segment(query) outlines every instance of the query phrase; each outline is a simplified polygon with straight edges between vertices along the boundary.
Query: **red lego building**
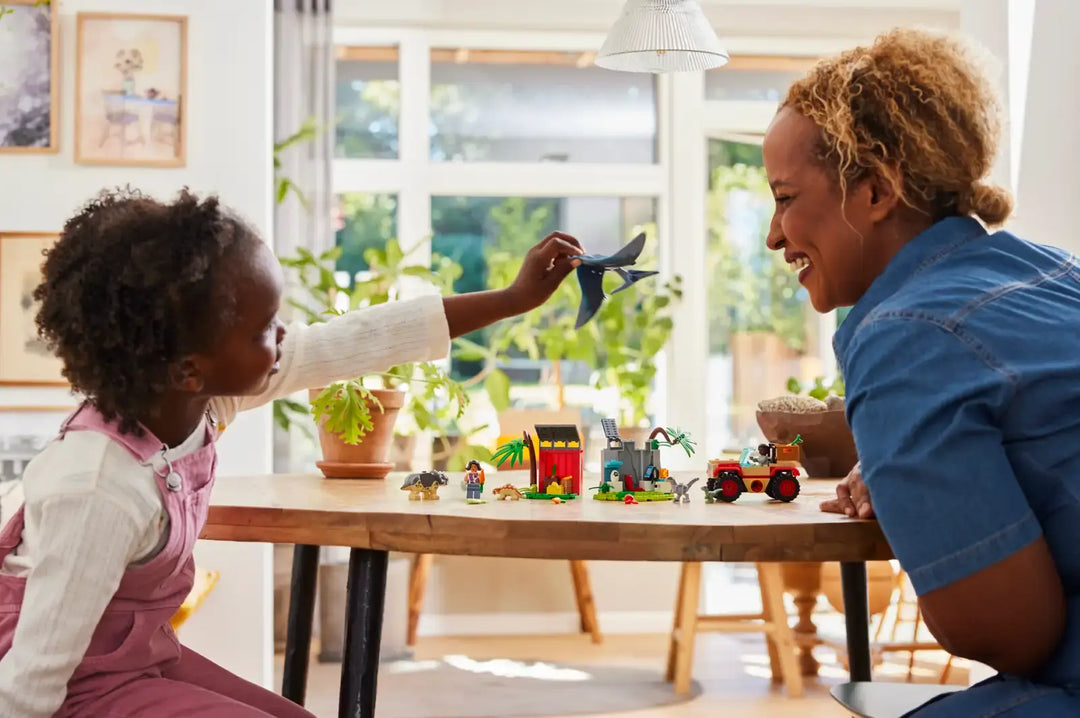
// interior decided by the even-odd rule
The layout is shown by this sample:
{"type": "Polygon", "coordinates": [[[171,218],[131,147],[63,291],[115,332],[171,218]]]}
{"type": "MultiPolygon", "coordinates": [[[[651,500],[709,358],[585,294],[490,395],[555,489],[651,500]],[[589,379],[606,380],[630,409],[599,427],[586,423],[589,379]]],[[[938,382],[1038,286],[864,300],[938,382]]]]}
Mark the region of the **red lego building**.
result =
{"type": "Polygon", "coordinates": [[[553,476],[559,480],[562,485],[563,493],[582,494],[584,455],[582,443],[577,427],[572,425],[536,425],[535,429],[538,446],[537,467],[538,492],[546,492],[549,483],[553,476]]]}

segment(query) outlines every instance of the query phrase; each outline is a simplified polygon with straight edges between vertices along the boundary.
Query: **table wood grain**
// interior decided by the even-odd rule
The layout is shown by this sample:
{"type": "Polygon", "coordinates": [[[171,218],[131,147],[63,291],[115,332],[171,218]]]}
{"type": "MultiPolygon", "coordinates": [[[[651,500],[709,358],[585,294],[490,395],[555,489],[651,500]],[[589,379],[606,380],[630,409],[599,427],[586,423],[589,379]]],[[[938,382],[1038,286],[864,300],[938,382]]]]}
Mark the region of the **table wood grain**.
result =
{"type": "MultiPolygon", "coordinates": [[[[643,502],[636,505],[594,500],[591,493],[561,504],[538,500],[500,501],[493,498],[489,489],[511,483],[519,487],[528,483],[527,472],[504,471],[488,473],[483,504],[466,504],[459,474],[450,474],[450,484],[440,489],[438,501],[411,501],[400,488],[405,474],[392,474],[385,480],[328,480],[317,474],[280,474],[244,477],[219,477],[214,489],[208,521],[201,537],[213,540],[308,544],[421,553],[528,558],[655,561],[856,561],[892,559],[892,554],[876,521],[856,520],[819,511],[820,500],[834,495],[836,480],[819,479],[803,481],[801,495],[791,503],[773,502],[762,494],[743,494],[737,502],[706,504],[698,482],[691,490],[691,503],[643,502]]],[[[599,476],[587,475],[584,486],[599,484],[599,476]]],[[[686,480],[695,474],[675,472],[676,480],[686,480]]]]}

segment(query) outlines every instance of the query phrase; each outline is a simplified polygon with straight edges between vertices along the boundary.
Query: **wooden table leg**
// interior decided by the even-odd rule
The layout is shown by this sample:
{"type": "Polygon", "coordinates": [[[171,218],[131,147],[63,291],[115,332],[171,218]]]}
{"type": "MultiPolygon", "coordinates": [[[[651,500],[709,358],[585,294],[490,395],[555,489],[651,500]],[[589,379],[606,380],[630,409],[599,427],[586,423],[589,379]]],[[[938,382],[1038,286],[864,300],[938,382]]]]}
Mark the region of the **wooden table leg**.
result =
{"type": "Polygon", "coordinates": [[[406,646],[415,646],[419,620],[423,605],[426,583],[433,561],[433,554],[415,554],[411,565],[408,600],[408,616],[406,646]]]}
{"type": "Polygon", "coordinates": [[[347,607],[346,630],[339,699],[339,718],[374,718],[381,637],[389,555],[388,551],[368,549],[351,549],[347,589],[347,607]]]}
{"type": "Polygon", "coordinates": [[[295,545],[294,549],[283,673],[282,696],[302,706],[305,702],[318,569],[319,547],[314,545],[295,545]]]}
{"type": "Polygon", "coordinates": [[[850,680],[854,682],[871,681],[871,660],[869,635],[868,587],[865,562],[845,562],[840,564],[841,574],[850,680]]]}
{"type": "Polygon", "coordinates": [[[584,561],[576,560],[569,561],[580,619],[580,630],[591,635],[592,643],[597,644],[602,643],[602,635],[599,629],[593,596],[591,589],[587,567],[584,561]]]}

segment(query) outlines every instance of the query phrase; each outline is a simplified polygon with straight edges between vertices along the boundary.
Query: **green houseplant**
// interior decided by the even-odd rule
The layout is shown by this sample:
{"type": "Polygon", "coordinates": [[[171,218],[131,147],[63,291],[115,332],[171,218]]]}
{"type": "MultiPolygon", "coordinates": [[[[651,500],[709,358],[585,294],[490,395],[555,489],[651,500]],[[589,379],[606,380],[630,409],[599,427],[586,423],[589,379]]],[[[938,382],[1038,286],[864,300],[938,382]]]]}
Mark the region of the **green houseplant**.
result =
{"type": "MultiPolygon", "coordinates": [[[[500,322],[489,328],[482,344],[470,340],[461,342],[462,349],[456,354],[457,358],[483,362],[483,369],[467,383],[482,382],[496,411],[504,410],[510,406],[510,379],[497,363],[515,354],[523,355],[534,361],[542,359],[551,363],[556,408],[565,408],[565,399],[562,369],[563,361],[582,361],[593,367],[600,337],[594,320],[577,331],[574,326],[581,295],[577,281],[568,278],[543,305],[521,316],[500,322]]],[[[548,231],[551,211],[548,206],[529,208],[524,198],[509,198],[490,210],[489,218],[495,229],[493,240],[484,252],[488,287],[508,286],[517,275],[525,255],[537,239],[548,231]]]]}
{"type": "MultiPolygon", "coordinates": [[[[674,312],[682,297],[681,276],[676,276],[656,286],[609,295],[597,317],[599,336],[593,383],[596,388],[613,388],[618,396],[619,426],[629,428],[642,428],[649,420],[648,406],[657,372],[655,357],[669,341],[674,325],[674,312]]],[[[608,292],[618,286],[618,281],[612,281],[613,286],[604,288],[608,292]]]]}
{"type": "MultiPolygon", "coordinates": [[[[400,364],[387,371],[341,381],[310,391],[310,408],[319,429],[325,464],[346,464],[359,468],[337,467],[336,473],[386,474],[392,466],[387,461],[395,416],[399,410],[409,415],[417,431],[436,430],[461,417],[469,398],[462,387],[436,363],[400,364]]],[[[404,252],[396,240],[389,240],[384,247],[366,249],[363,256],[369,267],[369,277],[343,287],[335,275],[334,266],[342,250],[336,247],[318,255],[301,248],[295,257],[281,259],[281,265],[295,271],[301,296],[290,298],[289,304],[309,322],[320,322],[333,315],[365,306],[372,306],[397,299],[403,285],[410,280],[447,292],[460,271],[456,264],[446,258],[436,257],[431,266],[408,261],[412,250],[404,252]]],[[[308,408],[295,402],[276,409],[280,421],[291,421],[308,408]]]]}

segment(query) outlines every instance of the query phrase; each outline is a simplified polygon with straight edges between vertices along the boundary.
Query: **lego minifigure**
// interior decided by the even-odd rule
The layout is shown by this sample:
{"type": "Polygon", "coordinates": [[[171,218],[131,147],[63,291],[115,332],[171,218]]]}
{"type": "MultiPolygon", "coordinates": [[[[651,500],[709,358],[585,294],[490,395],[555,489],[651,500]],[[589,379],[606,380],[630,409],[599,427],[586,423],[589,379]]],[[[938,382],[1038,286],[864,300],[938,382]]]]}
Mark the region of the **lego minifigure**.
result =
{"type": "Polygon", "coordinates": [[[466,501],[470,503],[482,503],[481,494],[483,489],[484,479],[484,473],[478,460],[470,460],[467,464],[465,477],[463,482],[466,490],[466,501]]]}

